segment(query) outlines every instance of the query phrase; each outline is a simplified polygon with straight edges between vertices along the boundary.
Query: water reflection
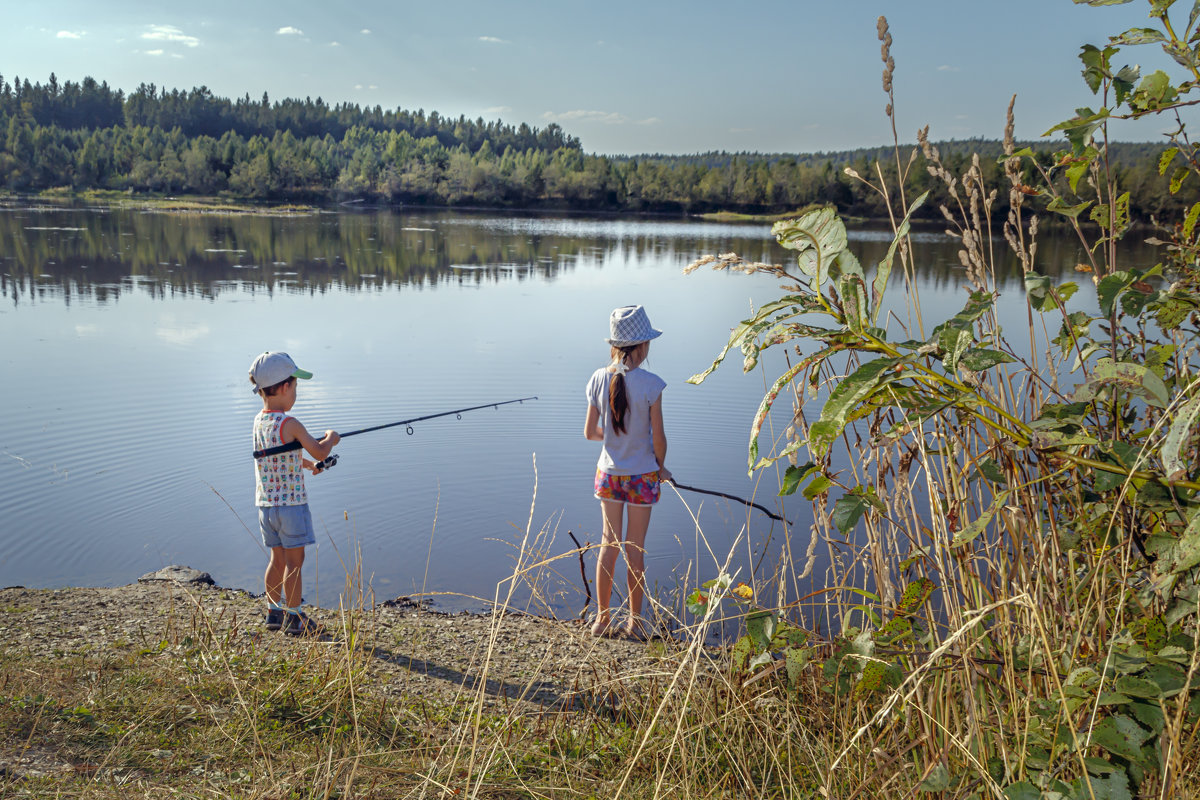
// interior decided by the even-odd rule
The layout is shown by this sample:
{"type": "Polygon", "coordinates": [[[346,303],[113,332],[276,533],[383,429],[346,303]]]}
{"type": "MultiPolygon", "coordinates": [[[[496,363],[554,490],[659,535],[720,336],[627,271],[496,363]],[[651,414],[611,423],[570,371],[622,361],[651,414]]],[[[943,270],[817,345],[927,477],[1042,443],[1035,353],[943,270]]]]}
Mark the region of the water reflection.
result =
{"type": "MultiPolygon", "coordinates": [[[[164,300],[179,291],[214,297],[233,289],[322,292],[332,287],[353,290],[396,285],[424,288],[447,282],[483,284],[530,277],[550,280],[580,263],[686,261],[699,252],[732,250],[752,260],[787,264],[791,255],[773,242],[767,225],[718,225],[678,219],[583,219],[448,212],[407,213],[390,211],[282,215],[183,213],[41,207],[0,207],[0,239],[8,244],[0,258],[0,293],[17,304],[25,297],[79,298],[105,304],[134,289],[164,300]]],[[[914,233],[922,281],[940,287],[963,283],[956,242],[940,231],[928,230],[914,233]]],[[[1057,277],[1070,275],[1085,253],[1067,234],[1042,231],[1038,271],[1057,277]]],[[[870,226],[852,229],[851,238],[864,265],[873,265],[885,256],[891,232],[870,226]]],[[[1020,279],[1020,264],[998,240],[996,250],[1004,254],[996,283],[1000,289],[1020,279]]],[[[1135,237],[1127,244],[1134,263],[1153,263],[1153,252],[1135,237]]]]}

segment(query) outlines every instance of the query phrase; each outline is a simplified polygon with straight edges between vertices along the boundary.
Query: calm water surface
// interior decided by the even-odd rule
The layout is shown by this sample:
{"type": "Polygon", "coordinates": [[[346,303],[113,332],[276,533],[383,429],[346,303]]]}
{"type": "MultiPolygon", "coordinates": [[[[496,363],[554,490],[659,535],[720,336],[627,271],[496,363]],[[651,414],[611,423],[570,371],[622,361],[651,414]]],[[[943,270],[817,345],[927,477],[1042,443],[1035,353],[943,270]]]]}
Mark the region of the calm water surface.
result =
{"type": "MultiPolygon", "coordinates": [[[[261,404],[248,388],[247,365],[264,349],[285,349],[316,378],[301,384],[294,414],[312,431],[354,429],[461,407],[536,395],[539,401],[491,409],[346,439],[336,469],[307,481],[319,541],[306,566],[306,600],[335,606],[355,563],[378,599],[429,591],[442,608],[479,607],[507,587],[527,531],[539,558],[568,553],[574,543],[599,541],[600,510],[590,491],[599,446],[583,439],[584,383],[607,359],[607,316],[612,307],[641,302],[664,335],[652,344],[648,368],[665,377],[664,413],[670,446],[668,463],[681,482],[750,497],[784,512],[796,524],[790,531],[762,514],[712,498],[668,492],[652,517],[647,575],[664,598],[711,576],[733,546],[733,567],[746,576],[789,542],[803,552],[810,522],[802,499],[779,503],[775,473],[753,480],[745,475],[747,429],[765,387],[782,362],[767,358],[765,370],[742,375],[736,357],[699,387],[684,382],[712,362],[736,322],[778,291],[770,278],[680,270],[700,254],[734,251],[753,260],[788,263],[765,226],[735,226],[687,221],[432,212],[329,213],[309,216],[191,215],[0,205],[0,359],[0,586],[120,585],[167,564],[186,564],[210,572],[219,584],[260,591],[265,557],[256,531],[249,424],[261,404]]],[[[924,313],[939,320],[959,309],[967,296],[954,245],[939,233],[920,233],[924,313]]],[[[515,596],[569,616],[583,603],[578,559],[568,557],[518,579],[515,596]]],[[[1069,240],[1043,237],[1040,253],[1047,271],[1070,272],[1081,253],[1069,240]]],[[[1024,325],[1020,283],[1013,272],[1000,278],[1002,312],[1024,325]]],[[[879,260],[891,237],[862,229],[851,236],[864,265],[879,260]]]]}

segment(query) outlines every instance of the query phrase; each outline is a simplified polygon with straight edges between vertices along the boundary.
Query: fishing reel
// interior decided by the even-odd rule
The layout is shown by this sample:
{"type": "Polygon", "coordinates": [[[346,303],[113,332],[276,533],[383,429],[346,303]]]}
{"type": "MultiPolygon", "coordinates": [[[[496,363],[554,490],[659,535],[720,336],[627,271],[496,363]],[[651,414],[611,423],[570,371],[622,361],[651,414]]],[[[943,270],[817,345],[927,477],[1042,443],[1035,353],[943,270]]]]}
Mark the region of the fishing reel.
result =
{"type": "Polygon", "coordinates": [[[327,458],[314,464],[317,472],[321,472],[329,469],[336,465],[338,461],[338,454],[332,452],[327,458]]]}

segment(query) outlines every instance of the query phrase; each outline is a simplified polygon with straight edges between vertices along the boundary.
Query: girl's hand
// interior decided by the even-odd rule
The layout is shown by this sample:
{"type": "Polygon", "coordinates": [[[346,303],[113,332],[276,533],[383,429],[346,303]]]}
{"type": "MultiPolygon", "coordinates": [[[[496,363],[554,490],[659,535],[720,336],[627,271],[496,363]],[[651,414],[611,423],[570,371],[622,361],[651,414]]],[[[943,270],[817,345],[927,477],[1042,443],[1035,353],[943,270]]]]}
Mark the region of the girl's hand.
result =
{"type": "Polygon", "coordinates": [[[660,481],[669,482],[673,481],[673,475],[665,466],[658,469],[660,481]]]}

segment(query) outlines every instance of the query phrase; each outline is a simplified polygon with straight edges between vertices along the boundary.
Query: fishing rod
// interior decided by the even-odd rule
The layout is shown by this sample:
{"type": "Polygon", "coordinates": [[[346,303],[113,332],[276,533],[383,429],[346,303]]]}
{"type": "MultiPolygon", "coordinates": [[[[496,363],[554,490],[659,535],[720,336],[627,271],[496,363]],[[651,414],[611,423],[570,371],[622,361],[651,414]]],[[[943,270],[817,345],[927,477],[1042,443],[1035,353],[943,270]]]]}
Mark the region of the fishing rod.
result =
{"type": "Polygon", "coordinates": [[[677,488],[697,493],[721,497],[738,502],[761,511],[768,516],[778,521],[788,522],[785,518],[773,512],[761,505],[734,495],[718,491],[702,489],[680,483],[672,477],[667,481],[677,488]]]}
{"type": "MultiPolygon", "coordinates": [[[[536,395],[502,402],[490,403],[417,417],[390,423],[368,427],[339,434],[341,439],[360,434],[403,425],[407,426],[407,434],[413,435],[412,423],[453,415],[461,420],[461,414],[471,411],[487,408],[497,408],[501,406],[516,403],[520,404],[527,400],[537,400],[536,395]]],[[[297,440],[285,444],[253,451],[253,458],[260,458],[300,449],[303,445],[297,440]]],[[[318,469],[327,469],[337,464],[337,454],[332,454],[316,465],[318,469]]]]}

